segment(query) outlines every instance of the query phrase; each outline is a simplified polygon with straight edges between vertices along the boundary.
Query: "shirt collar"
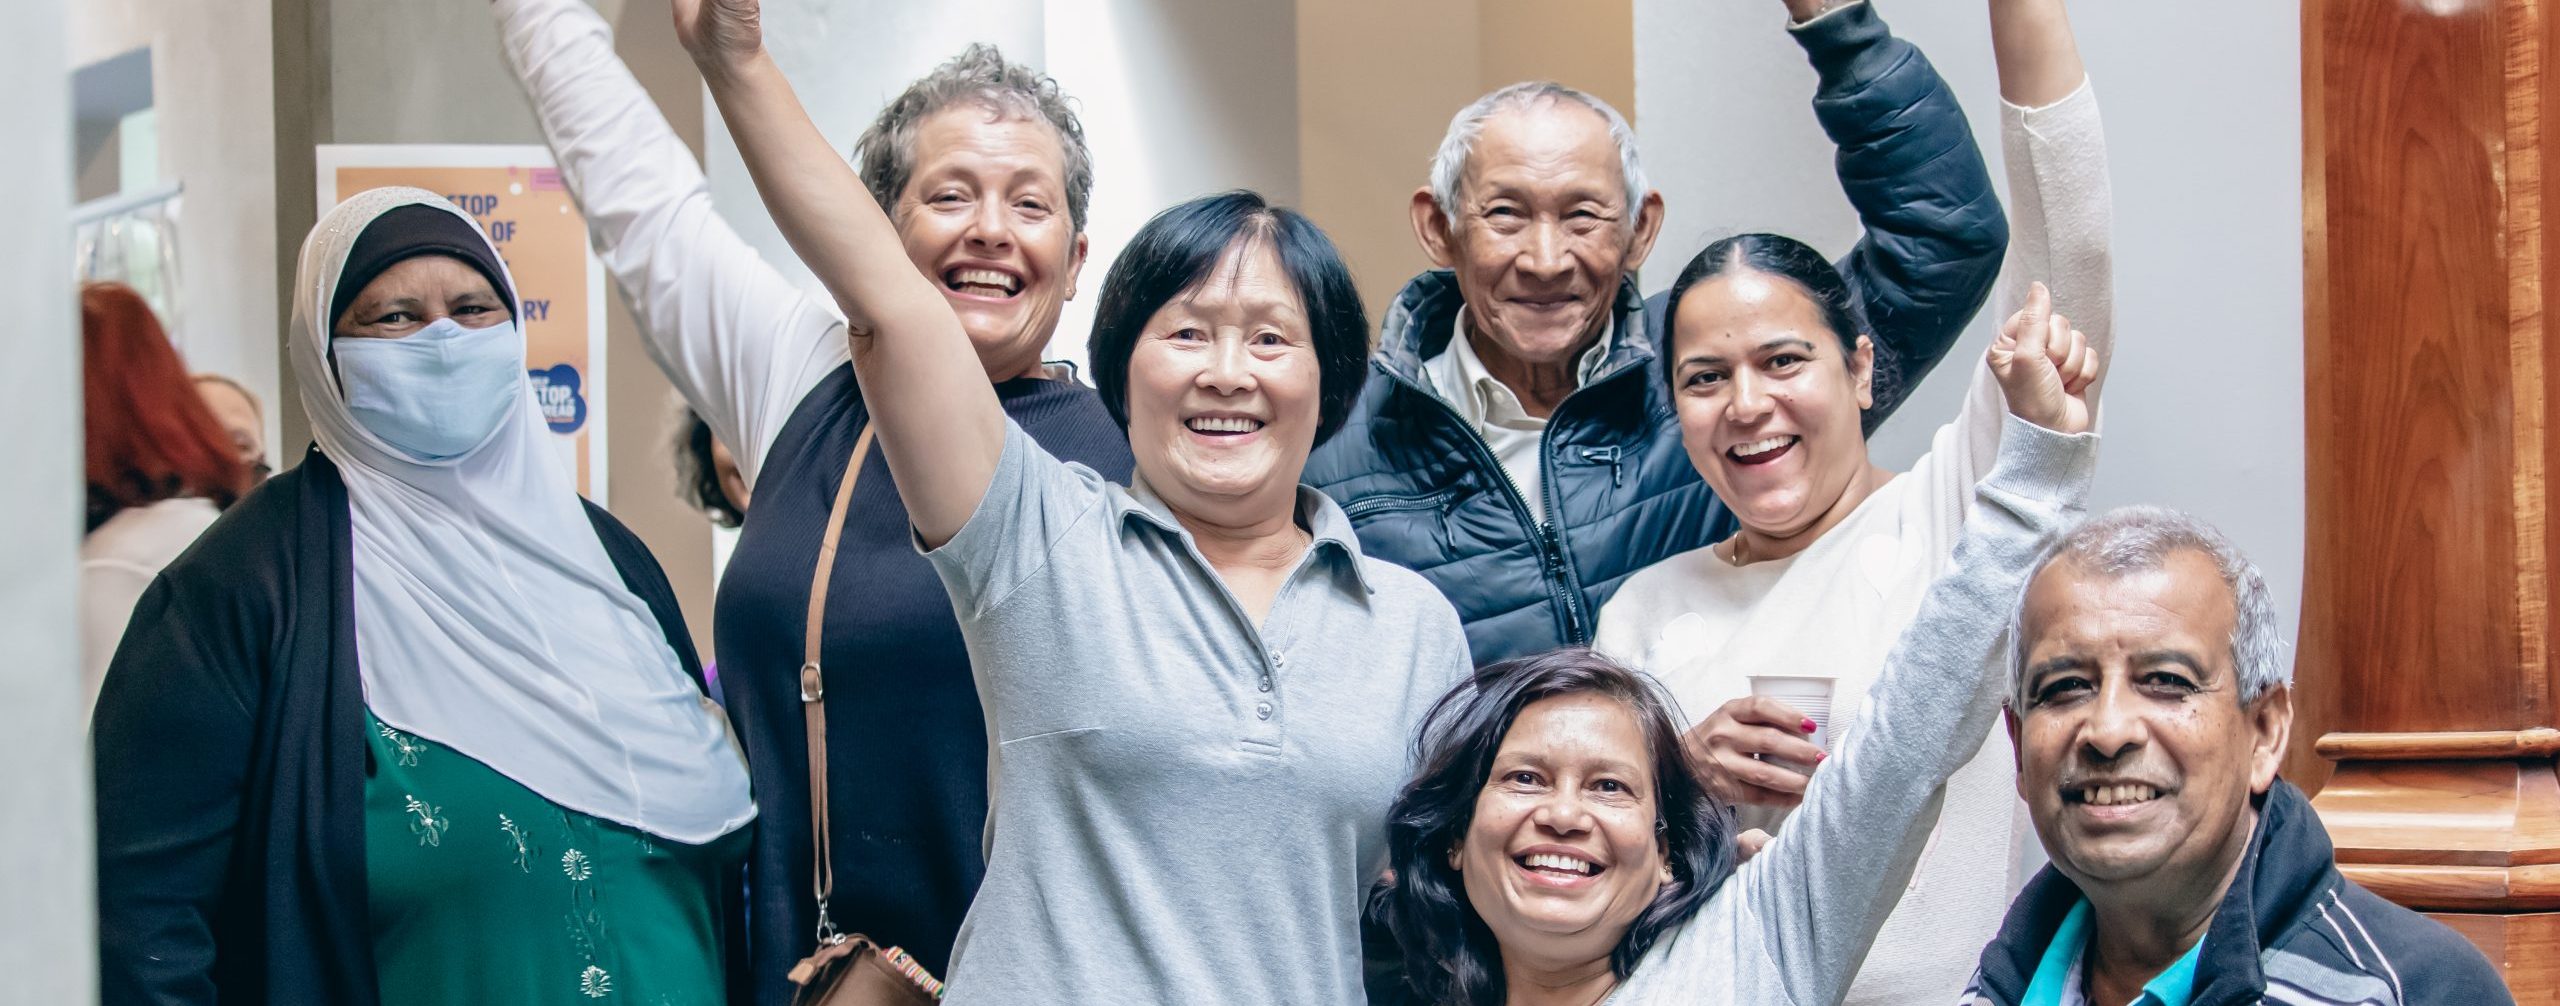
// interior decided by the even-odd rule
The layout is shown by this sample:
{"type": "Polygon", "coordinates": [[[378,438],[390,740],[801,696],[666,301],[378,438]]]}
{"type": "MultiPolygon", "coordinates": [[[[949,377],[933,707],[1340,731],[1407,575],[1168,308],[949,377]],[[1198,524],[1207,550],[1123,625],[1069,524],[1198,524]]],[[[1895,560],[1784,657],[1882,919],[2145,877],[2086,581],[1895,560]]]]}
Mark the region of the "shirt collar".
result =
{"type": "MultiPolygon", "coordinates": [[[[2071,909],[2054,932],[2019,1006],[2071,1006],[2088,1003],[2080,988],[2090,928],[2091,907],[2084,898],[2071,909]]],[[[2144,986],[2141,997],[2130,1006],[2187,1006],[2191,1001],[2200,952],[2204,941],[2200,941],[2144,986]]]]}
{"type": "MultiPolygon", "coordinates": [[[[1524,429],[1542,429],[1548,420],[1528,414],[1514,391],[1490,373],[1472,344],[1467,328],[1468,308],[1462,303],[1452,315],[1453,334],[1441,354],[1425,362],[1424,372],[1431,379],[1433,391],[1456,408],[1472,424],[1524,429]]],[[[1589,384],[1606,363],[1620,325],[1614,324],[1579,356],[1576,369],[1576,388],[1589,384]]]]}
{"type": "MultiPolygon", "coordinates": [[[[1333,555],[1367,594],[1374,594],[1376,589],[1363,568],[1363,558],[1353,526],[1336,502],[1322,492],[1301,484],[1296,487],[1298,520],[1311,532],[1310,551],[1321,555],[1333,555]]],[[[1133,520],[1156,526],[1191,546],[1191,535],[1157,493],[1133,469],[1128,490],[1110,496],[1118,518],[1125,524],[1133,520]]]]}

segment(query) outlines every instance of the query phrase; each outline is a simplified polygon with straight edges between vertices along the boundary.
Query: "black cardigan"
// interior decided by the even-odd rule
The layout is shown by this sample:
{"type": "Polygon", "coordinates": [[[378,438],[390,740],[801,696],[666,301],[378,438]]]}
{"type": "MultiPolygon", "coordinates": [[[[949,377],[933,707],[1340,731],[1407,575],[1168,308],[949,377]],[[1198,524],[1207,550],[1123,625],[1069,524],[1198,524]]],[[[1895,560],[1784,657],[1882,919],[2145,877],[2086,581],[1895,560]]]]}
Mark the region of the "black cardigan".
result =
{"type": "MultiPolygon", "coordinates": [[[[367,1006],[378,1001],[371,950],[362,811],[368,753],[353,631],[350,502],[336,466],[314,447],[299,467],[268,482],[230,509],[158,577],[139,601],[107,676],[94,714],[101,990],[104,1006],[176,1004],[367,1006]]],[[[686,670],[700,684],[700,665],[667,579],[644,545],[605,511],[587,504],[589,520],[627,587],[645,601],[686,670]]],[[[725,904],[732,997],[745,987],[737,905],[725,904]]]]}

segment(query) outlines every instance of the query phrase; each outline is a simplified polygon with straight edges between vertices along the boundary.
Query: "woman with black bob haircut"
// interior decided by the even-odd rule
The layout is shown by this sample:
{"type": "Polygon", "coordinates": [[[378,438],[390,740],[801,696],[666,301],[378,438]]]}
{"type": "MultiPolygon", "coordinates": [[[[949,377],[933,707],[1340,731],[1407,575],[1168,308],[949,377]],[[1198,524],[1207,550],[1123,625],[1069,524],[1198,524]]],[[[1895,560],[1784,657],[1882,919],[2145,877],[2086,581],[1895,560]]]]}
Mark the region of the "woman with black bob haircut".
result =
{"type": "MultiPolygon", "coordinates": [[[[1470,893],[1450,851],[1462,848],[1494,779],[1507,744],[1527,711],[1540,733],[1555,710],[1598,711],[1615,727],[1632,727],[1643,757],[1641,781],[1610,780],[1618,789],[1634,788],[1633,806],[1652,808],[1651,820],[1610,814],[1604,825],[1626,825],[1622,838],[1655,849],[1659,871],[1602,871],[1609,883],[1633,882],[1654,889],[1650,897],[1610,899],[1608,907],[1626,928],[1604,958],[1613,977],[1624,978],[1660,936],[1690,919],[1736,867],[1731,816],[1725,805],[1700,785],[1682,748],[1671,704],[1658,684],[1588,649],[1572,648],[1497,663],[1482,670],[1474,687],[1455,690],[1436,704],[1421,728],[1416,775],[1397,800],[1388,820],[1390,865],[1399,883],[1381,888],[1373,903],[1374,918],[1391,929],[1408,959],[1439,962],[1407,975],[1421,1001],[1429,1003],[1501,1003],[1505,986],[1502,945],[1483,917],[1468,906],[1470,893]]],[[[1503,798],[1502,808],[1517,807],[1521,801],[1503,798]]]]}
{"type": "MultiPolygon", "coordinates": [[[[677,0],[678,25],[778,226],[846,313],[856,380],[916,538],[944,584],[966,642],[993,752],[986,869],[951,956],[946,1004],[1045,1002],[1363,1002],[1361,900],[1386,865],[1385,815],[1404,774],[1406,746],[1432,702],[1466,678],[1471,661],[1455,610],[1420,575],[1365,556],[1341,507],[1299,482],[1312,446],[1339,426],[1362,377],[1368,330],[1354,289],[1334,247],[1304,218],[1241,191],[1194,200],[1155,216],[1132,240],[1105,278],[1090,360],[1105,404],[1126,433],[1135,473],[1127,487],[1051,453],[1005,414],[947,297],[902,257],[898,232],[809,120],[761,45],[755,0],[677,0]]],[[[1055,300],[1034,304],[1034,316],[1055,318],[1055,300]]]]}
{"type": "MultiPolygon", "coordinates": [[[[1435,705],[1416,741],[1416,771],[1388,813],[1389,860],[1396,881],[1372,896],[1371,916],[1394,937],[1408,991],[1430,1006],[1528,1006],[1541,1003],[1830,1004],[1839,1003],[1904,889],[1936,819],[1941,787],[1979,748],[2008,682],[1998,643],[2042,541],[2075,519],[2095,465],[2092,437],[2018,433],[2001,441],[1995,467],[1967,489],[1970,508],[1950,561],[1889,653],[1841,743],[1802,756],[1821,763],[1785,828],[1746,864],[1731,865],[1732,818],[1683,743],[1676,702],[1653,679],[1593,650],[1568,650],[1491,665],[1435,705]]],[[[2040,337],[2002,343],[2001,387],[2036,414],[2066,408],[2080,426],[2088,403],[2040,337]]]]}
{"type": "Polygon", "coordinates": [[[1302,302],[1310,325],[1321,382],[1315,444],[1323,444],[1341,427],[1366,378],[1370,331],[1355,282],[1334,244],[1313,222],[1291,208],[1272,206],[1257,192],[1237,190],[1189,201],[1157,214],[1121,252],[1107,278],[1087,348],[1093,380],[1107,408],[1125,429],[1129,422],[1126,402],[1130,357],[1148,322],[1163,305],[1203,285],[1238,246],[1268,246],[1302,302]]]}

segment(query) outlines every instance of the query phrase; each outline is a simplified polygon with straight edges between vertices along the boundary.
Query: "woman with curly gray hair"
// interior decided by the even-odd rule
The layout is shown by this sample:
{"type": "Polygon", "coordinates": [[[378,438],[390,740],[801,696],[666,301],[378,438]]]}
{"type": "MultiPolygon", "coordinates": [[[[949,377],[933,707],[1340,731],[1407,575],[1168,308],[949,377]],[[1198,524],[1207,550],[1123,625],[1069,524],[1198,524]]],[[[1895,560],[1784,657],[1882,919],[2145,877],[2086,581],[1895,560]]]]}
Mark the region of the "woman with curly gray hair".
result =
{"type": "MultiPolygon", "coordinates": [[[[837,925],[901,947],[939,974],[984,871],[981,837],[987,815],[988,741],[969,660],[941,581],[909,542],[907,506],[879,451],[856,456],[872,412],[849,364],[848,333],[831,299],[806,293],[760,257],[716,213],[698,162],[616,55],[605,21],[579,0],[496,0],[503,43],[601,253],[632,308],[652,356],[732,456],[753,503],[718,591],[716,656],[724,696],[748,755],[764,822],[749,860],[749,949],[762,1003],[788,998],[784,975],[817,928],[810,771],[799,670],[809,658],[812,580],[839,490],[851,482],[818,623],[816,658],[826,695],[823,790],[839,821],[827,857],[832,874],[860,880],[835,887],[827,913],[837,925]]],[[[1093,171],[1080,123],[1055,81],[975,44],[893,96],[850,153],[864,186],[892,220],[904,252],[955,312],[1006,414],[1049,452],[1125,481],[1133,465],[1125,437],[1093,391],[1041,362],[1065,301],[1077,294],[1093,171]]]]}

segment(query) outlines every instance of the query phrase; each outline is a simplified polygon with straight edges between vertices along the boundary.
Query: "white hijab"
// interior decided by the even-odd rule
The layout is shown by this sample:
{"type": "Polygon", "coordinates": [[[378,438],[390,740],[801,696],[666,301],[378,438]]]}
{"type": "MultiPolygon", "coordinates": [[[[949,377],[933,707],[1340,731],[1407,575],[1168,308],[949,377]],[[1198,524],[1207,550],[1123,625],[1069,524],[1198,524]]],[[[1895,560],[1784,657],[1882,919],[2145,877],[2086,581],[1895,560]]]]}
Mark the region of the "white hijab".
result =
{"type": "Polygon", "coordinates": [[[724,716],[692,684],[645,603],[626,588],[583,510],[570,473],[526,384],[521,403],[486,444],[456,458],[427,464],[410,460],[353,418],[328,361],[332,298],[356,238],[383,213],[411,204],[433,205],[470,220],[434,192],[400,186],[364,191],[336,207],[316,225],[300,254],[289,354],[318,446],[342,472],[350,503],[356,643],[365,704],[384,724],[442,743],[563,807],[687,844],[701,844],[746,824],[756,813],[743,763],[724,716]]]}

